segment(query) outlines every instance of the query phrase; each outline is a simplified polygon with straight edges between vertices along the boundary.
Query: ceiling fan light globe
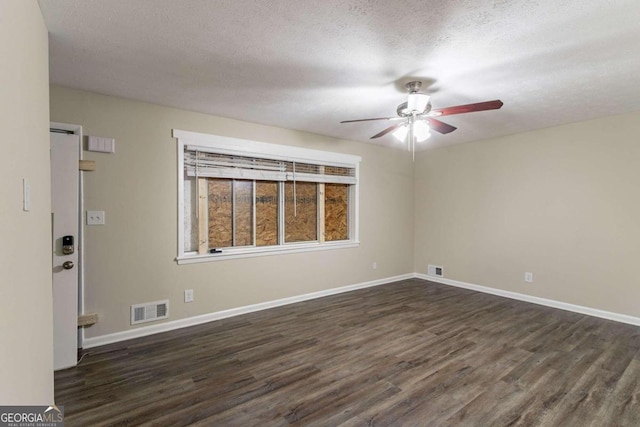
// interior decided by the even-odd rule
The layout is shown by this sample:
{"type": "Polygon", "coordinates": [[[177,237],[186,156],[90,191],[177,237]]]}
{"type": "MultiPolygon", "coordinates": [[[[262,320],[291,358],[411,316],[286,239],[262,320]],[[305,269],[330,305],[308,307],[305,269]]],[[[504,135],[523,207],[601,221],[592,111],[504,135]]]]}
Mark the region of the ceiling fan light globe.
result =
{"type": "Polygon", "coordinates": [[[417,141],[420,142],[427,140],[431,136],[430,129],[427,123],[423,120],[415,121],[413,130],[417,141]]]}
{"type": "Polygon", "coordinates": [[[408,126],[404,125],[395,130],[392,134],[398,141],[403,142],[405,141],[408,131],[408,126]]]}
{"type": "Polygon", "coordinates": [[[424,112],[430,100],[430,96],[426,94],[420,93],[411,93],[408,95],[407,108],[410,112],[415,112],[420,113],[424,112]]]}

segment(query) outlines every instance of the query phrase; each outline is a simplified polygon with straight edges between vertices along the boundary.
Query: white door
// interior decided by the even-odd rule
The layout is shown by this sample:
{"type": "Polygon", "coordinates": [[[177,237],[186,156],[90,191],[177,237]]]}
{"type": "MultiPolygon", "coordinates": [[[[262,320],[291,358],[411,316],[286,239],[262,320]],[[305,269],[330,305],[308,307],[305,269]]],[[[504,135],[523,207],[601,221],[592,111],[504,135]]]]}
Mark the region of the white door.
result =
{"type": "Polygon", "coordinates": [[[56,370],[77,365],[77,327],[78,305],[78,245],[79,213],[78,209],[79,197],[79,135],[50,132],[51,148],[51,187],[53,262],[54,366],[56,370]]]}

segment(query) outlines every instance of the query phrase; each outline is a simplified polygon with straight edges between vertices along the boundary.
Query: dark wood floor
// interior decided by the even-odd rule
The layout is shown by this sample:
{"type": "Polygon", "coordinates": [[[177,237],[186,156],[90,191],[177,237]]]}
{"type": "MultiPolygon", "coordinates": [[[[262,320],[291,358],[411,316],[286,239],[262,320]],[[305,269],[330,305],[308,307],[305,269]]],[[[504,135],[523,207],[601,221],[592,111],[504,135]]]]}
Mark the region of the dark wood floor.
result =
{"type": "Polygon", "coordinates": [[[80,366],[55,373],[56,402],[65,406],[66,426],[128,425],[277,426],[295,425],[342,426],[640,426],[640,328],[632,326],[414,279],[366,289],[222,320],[194,327],[88,350],[80,366]]]}

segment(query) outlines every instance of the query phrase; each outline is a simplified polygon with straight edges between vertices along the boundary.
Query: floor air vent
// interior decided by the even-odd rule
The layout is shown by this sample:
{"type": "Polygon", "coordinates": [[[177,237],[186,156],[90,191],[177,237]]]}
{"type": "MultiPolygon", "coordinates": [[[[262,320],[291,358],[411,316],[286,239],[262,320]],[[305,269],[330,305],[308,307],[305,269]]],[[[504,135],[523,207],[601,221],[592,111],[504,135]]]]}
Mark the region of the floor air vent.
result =
{"type": "Polygon", "coordinates": [[[428,275],[433,276],[439,277],[443,277],[443,267],[441,266],[432,265],[428,265],[428,275]]]}
{"type": "Polygon", "coordinates": [[[131,325],[164,319],[169,318],[169,301],[167,300],[149,303],[139,304],[131,306],[131,325]]]}

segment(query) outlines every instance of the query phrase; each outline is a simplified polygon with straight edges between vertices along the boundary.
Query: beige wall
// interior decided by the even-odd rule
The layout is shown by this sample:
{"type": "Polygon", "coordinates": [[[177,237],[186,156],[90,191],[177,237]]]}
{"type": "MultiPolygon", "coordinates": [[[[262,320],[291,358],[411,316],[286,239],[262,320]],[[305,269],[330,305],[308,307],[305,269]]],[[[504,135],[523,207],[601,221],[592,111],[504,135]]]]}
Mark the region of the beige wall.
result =
{"type": "Polygon", "coordinates": [[[415,272],[426,273],[427,263],[443,265],[446,278],[634,316],[640,317],[640,276],[638,268],[640,255],[640,113],[635,113],[562,126],[490,140],[448,147],[420,153],[415,164],[415,272]],[[523,279],[524,271],[534,272],[534,284],[526,284],[523,279]]]}
{"type": "Polygon", "coordinates": [[[116,138],[116,154],[85,153],[85,159],[96,159],[97,171],[85,173],[85,209],[106,211],[106,226],[85,227],[86,275],[86,311],[99,313],[100,322],[85,331],[88,338],[130,329],[130,305],[169,298],[172,320],[409,273],[413,272],[413,165],[409,154],[403,151],[222,118],[58,87],[51,87],[51,120],[82,125],[86,134],[116,138]],[[171,136],[172,128],[267,142],[362,155],[360,198],[360,248],[262,257],[179,266],[174,262],[177,252],[177,188],[176,141],[171,136]],[[195,303],[183,303],[184,289],[195,289],[195,303]],[[378,262],[378,270],[371,269],[373,261],[378,262]]]}
{"type": "Polygon", "coordinates": [[[49,146],[48,61],[48,35],[36,1],[5,0],[0,2],[0,57],[2,61],[0,68],[0,124],[3,154],[0,158],[0,265],[1,276],[0,293],[0,336],[2,340],[0,355],[0,404],[53,404],[53,343],[52,316],[49,146]],[[31,187],[31,211],[22,211],[22,178],[28,179],[31,187]]]}

